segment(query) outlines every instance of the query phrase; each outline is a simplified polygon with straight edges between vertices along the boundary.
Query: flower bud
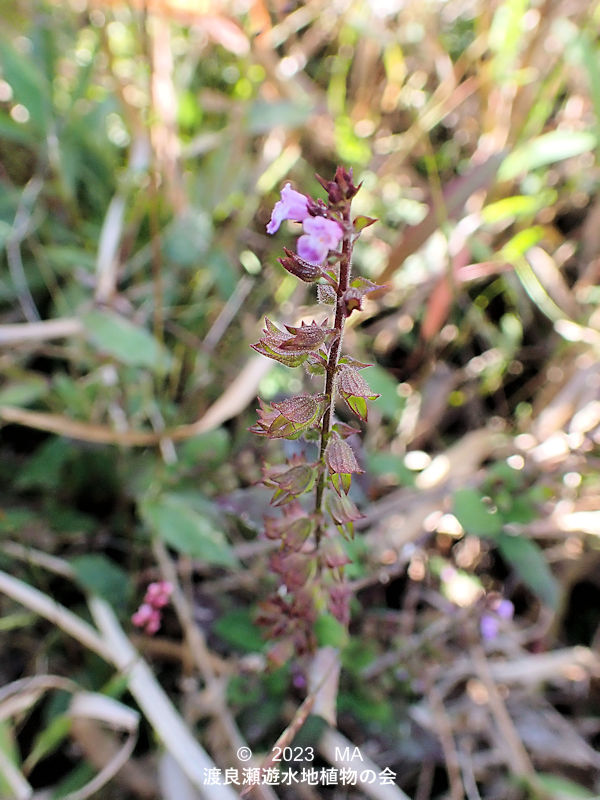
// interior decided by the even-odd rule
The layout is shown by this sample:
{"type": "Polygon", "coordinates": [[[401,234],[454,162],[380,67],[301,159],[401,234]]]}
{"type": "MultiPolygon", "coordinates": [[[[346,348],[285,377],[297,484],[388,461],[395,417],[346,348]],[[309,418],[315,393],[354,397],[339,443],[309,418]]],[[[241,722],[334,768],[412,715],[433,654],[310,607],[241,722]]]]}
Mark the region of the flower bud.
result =
{"type": "Polygon", "coordinates": [[[290,273],[304,282],[311,283],[315,282],[321,278],[323,274],[322,269],[317,265],[304,260],[287,248],[283,248],[286,254],[286,258],[280,258],[279,263],[290,273]]]}

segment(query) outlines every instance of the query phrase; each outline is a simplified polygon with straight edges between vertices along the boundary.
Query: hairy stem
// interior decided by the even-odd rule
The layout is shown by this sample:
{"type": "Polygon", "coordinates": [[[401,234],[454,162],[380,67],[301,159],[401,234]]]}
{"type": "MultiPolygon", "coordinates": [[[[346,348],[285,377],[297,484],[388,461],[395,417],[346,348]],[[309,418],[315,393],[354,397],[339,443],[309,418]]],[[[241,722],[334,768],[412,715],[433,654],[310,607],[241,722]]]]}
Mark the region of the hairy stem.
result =
{"type": "Polygon", "coordinates": [[[334,389],[335,375],[341,351],[345,318],[343,296],[349,287],[351,271],[351,260],[353,243],[350,222],[350,209],[348,204],[344,210],[343,219],[345,227],[339,271],[334,328],[336,336],[330,349],[326,371],[326,380],[324,392],[326,396],[326,407],[322,418],[319,457],[321,468],[316,486],[315,514],[317,521],[315,538],[317,550],[323,533],[322,508],[323,498],[327,477],[324,456],[328,438],[330,433],[335,400],[334,395],[334,389]]]}

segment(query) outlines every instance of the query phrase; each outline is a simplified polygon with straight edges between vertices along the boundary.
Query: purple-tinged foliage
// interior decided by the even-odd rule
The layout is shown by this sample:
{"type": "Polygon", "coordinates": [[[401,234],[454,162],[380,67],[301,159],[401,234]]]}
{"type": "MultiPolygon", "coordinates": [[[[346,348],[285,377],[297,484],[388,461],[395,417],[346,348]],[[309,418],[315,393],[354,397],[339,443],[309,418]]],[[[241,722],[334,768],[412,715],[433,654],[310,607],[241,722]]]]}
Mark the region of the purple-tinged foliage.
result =
{"type": "Polygon", "coordinates": [[[303,232],[297,243],[297,254],[287,249],[280,261],[285,270],[305,283],[317,283],[318,298],[333,318],[331,323],[313,321],[280,328],[267,318],[262,338],[252,346],[257,352],[289,367],[305,366],[311,375],[325,375],[323,394],[305,394],[268,404],[259,399],[258,421],[250,430],[266,438],[319,438],[319,457],[315,463],[307,463],[303,456],[295,455],[285,464],[263,468],[263,483],[274,491],[270,504],[281,509],[281,517],[265,517],[265,537],[280,545],[268,564],[280,583],[278,591],[260,606],[258,621],[265,627],[267,637],[277,641],[270,650],[271,661],[280,665],[292,656],[313,652],[317,645],[314,628],[318,615],[330,613],[343,625],[348,625],[350,592],[344,581],[344,568],[350,562],[335,529],[346,539],[354,535],[354,522],[364,516],[348,496],[353,475],[363,472],[347,439],[360,431],[347,423],[334,420],[334,400],[338,394],[361,420],[367,419],[367,401],[378,398],[358,371],[367,365],[341,354],[344,324],[349,315],[361,309],[364,297],[380,287],[363,277],[351,278],[352,249],[362,230],[376,220],[361,215],[352,221],[351,202],[361,185],[355,186],[351,170],[338,166],[332,182],[316,176],[327,193],[328,202],[299,193],[286,183],[272,213],[266,232],[274,234],[285,219],[302,224],[303,232]],[[313,512],[308,510],[305,496],[314,491],[313,512]]]}
{"type": "Polygon", "coordinates": [[[363,421],[367,421],[367,399],[374,400],[380,396],[372,391],[356,367],[345,364],[338,365],[337,376],[337,387],[340,394],[346,402],[351,410],[363,421]]]}

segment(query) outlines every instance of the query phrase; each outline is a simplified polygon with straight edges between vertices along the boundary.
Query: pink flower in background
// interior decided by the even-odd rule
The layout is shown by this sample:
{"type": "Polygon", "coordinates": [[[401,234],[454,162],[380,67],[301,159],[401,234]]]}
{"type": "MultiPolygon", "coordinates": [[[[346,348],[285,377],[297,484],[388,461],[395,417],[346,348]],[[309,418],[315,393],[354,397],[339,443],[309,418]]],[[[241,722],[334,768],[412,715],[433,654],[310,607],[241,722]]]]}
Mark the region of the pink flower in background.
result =
{"type": "Polygon", "coordinates": [[[158,581],[149,584],[145,595],[144,602],[149,604],[156,608],[161,608],[167,605],[173,590],[173,587],[171,583],[167,581],[158,581]]]}
{"type": "Polygon", "coordinates": [[[143,629],[149,635],[153,635],[159,630],[161,623],[161,616],[160,611],[151,606],[150,604],[144,603],[139,608],[132,616],[132,621],[134,625],[143,629]]]}
{"type": "Polygon", "coordinates": [[[131,616],[132,623],[136,626],[142,628],[147,635],[154,635],[160,628],[162,619],[161,614],[161,609],[168,604],[171,595],[173,591],[173,587],[171,583],[167,581],[157,581],[149,584],[145,594],[144,601],[135,613],[131,616]]]}
{"type": "Polygon", "coordinates": [[[337,247],[343,235],[342,227],[336,221],[321,217],[307,217],[303,223],[304,234],[298,239],[297,246],[298,255],[306,261],[319,264],[323,262],[329,251],[337,247]]]}
{"type": "Polygon", "coordinates": [[[282,221],[287,220],[302,222],[308,217],[308,198],[304,195],[292,189],[291,184],[287,183],[281,191],[281,199],[274,206],[271,217],[266,229],[269,234],[274,234],[279,228],[282,221]]]}

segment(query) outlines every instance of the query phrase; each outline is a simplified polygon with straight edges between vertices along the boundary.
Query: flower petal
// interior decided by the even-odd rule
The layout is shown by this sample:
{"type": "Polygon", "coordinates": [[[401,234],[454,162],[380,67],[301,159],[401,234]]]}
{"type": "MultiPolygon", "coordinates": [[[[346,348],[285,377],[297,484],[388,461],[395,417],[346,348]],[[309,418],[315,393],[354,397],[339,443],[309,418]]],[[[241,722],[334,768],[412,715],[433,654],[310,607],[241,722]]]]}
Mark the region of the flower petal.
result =
{"type": "Polygon", "coordinates": [[[336,221],[321,217],[315,217],[307,216],[303,222],[303,226],[305,233],[322,241],[325,246],[329,249],[334,249],[338,244],[343,235],[343,229],[336,221]]]}
{"type": "Polygon", "coordinates": [[[269,234],[274,234],[279,228],[282,221],[287,219],[299,222],[302,222],[308,215],[308,198],[304,195],[291,188],[291,184],[287,183],[281,191],[281,198],[274,206],[271,217],[266,229],[269,234]]]}
{"type": "Polygon", "coordinates": [[[304,260],[314,264],[321,264],[326,257],[329,249],[321,240],[312,236],[305,234],[298,239],[297,244],[297,254],[304,260]]]}

